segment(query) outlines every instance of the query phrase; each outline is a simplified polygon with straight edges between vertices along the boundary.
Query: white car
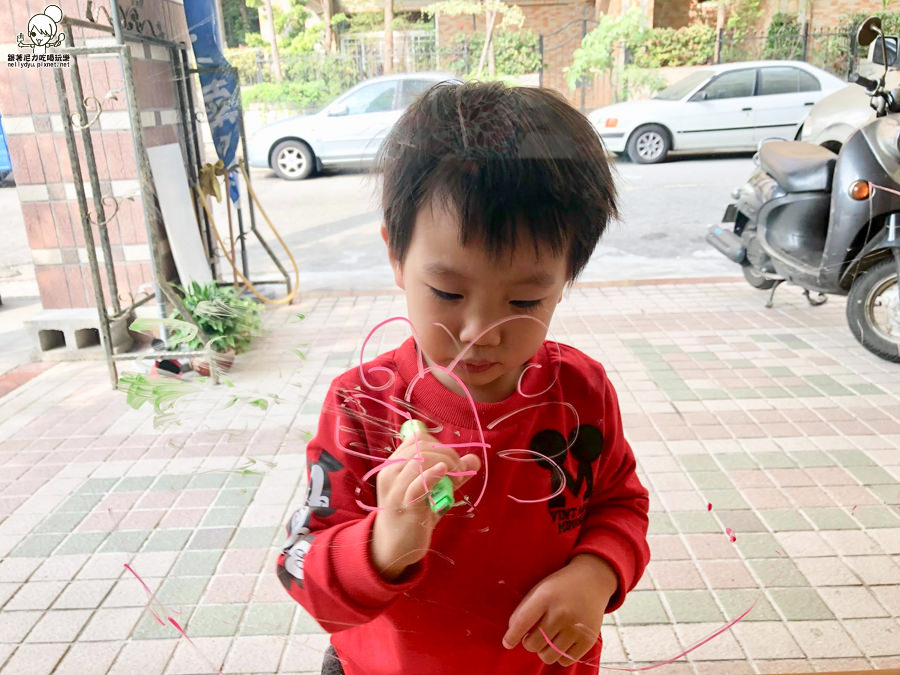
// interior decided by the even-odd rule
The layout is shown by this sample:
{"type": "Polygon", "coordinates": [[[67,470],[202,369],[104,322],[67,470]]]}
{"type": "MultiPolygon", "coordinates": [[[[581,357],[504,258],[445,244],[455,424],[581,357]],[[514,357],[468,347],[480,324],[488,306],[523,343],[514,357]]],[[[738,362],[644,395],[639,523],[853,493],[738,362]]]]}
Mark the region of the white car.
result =
{"type": "Polygon", "coordinates": [[[608,150],[617,153],[626,152],[633,161],[646,164],[664,161],[669,152],[753,151],[763,139],[775,137],[793,140],[812,106],[824,96],[845,86],[845,82],[823,70],[800,61],[759,61],[715,65],[701,68],[663,90],[650,100],[623,102],[595,110],[587,116],[598,131],[608,150]]]}
{"type": "MultiPolygon", "coordinates": [[[[875,112],[871,105],[871,98],[864,87],[856,84],[849,84],[843,88],[826,96],[814,105],[802,127],[801,140],[822,146],[834,152],[838,153],[845,142],[854,131],[875,119],[875,112]]],[[[884,74],[884,67],[880,41],[876,41],[870,47],[869,58],[860,62],[858,70],[859,74],[870,79],[877,80],[884,74]]],[[[900,88],[900,72],[897,68],[898,37],[889,35],[886,45],[888,60],[891,66],[885,77],[885,88],[890,89],[900,88]]]]}
{"type": "Polygon", "coordinates": [[[385,137],[409,104],[437,83],[448,80],[459,81],[454,75],[434,72],[419,72],[376,77],[360,83],[336,99],[322,110],[314,114],[289,118],[263,127],[248,139],[248,163],[252,167],[273,169],[279,177],[290,180],[300,180],[323,168],[340,167],[360,167],[371,164],[385,137]]]}

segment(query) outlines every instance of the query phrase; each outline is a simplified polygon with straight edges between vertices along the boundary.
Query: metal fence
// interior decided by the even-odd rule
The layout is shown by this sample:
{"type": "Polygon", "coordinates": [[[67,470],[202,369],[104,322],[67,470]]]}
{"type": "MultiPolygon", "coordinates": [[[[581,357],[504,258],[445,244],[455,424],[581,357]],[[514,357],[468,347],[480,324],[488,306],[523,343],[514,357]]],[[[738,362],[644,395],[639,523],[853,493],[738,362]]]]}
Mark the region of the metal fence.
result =
{"type": "Polygon", "coordinates": [[[724,63],[753,60],[802,60],[822,68],[844,79],[856,68],[858,59],[854,31],[831,30],[811,31],[808,25],[803,25],[799,30],[759,33],[751,33],[722,31],[719,35],[719,62],[724,63]]]}

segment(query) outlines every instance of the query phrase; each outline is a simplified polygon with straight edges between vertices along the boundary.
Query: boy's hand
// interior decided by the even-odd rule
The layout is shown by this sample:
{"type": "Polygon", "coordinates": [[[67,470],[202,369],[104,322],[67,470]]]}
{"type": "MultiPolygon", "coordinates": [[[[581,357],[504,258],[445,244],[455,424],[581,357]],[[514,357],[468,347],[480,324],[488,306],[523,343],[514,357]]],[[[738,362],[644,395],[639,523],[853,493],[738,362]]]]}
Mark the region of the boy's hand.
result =
{"type": "Polygon", "coordinates": [[[618,585],[617,578],[612,568],[604,559],[588,554],[578,554],[566,566],[542,580],[527,594],[510,617],[509,628],[503,639],[503,645],[510,650],[521,641],[524,649],[536,653],[547,664],[559,663],[563,668],[571,665],[589,651],[597,642],[606,608],[618,585]],[[556,648],[551,647],[538,628],[543,630],[556,648]],[[562,656],[558,651],[566,653],[573,658],[562,656]]]}
{"type": "MultiPolygon", "coordinates": [[[[449,472],[479,471],[482,461],[472,453],[460,458],[453,448],[439,447],[437,439],[425,432],[417,431],[415,435],[403,441],[389,460],[405,459],[409,461],[392,463],[377,474],[377,505],[382,508],[376,514],[370,550],[374,566],[385,580],[395,581],[407,567],[424,558],[431,541],[432,533],[440,518],[430,507],[430,490],[449,472]]],[[[450,476],[455,490],[469,480],[472,476],[450,476]]]]}

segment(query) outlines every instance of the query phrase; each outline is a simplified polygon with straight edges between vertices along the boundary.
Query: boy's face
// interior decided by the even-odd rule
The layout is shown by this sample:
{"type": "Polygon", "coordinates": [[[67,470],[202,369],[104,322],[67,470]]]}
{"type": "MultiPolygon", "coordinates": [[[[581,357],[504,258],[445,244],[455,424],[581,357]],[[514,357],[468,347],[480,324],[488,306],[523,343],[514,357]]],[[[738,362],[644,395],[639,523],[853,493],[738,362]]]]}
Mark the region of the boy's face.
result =
{"type": "MultiPolygon", "coordinates": [[[[476,401],[491,402],[503,400],[513,393],[524,365],[536,352],[545,338],[551,318],[568,280],[566,254],[554,255],[546,245],[541,246],[537,257],[531,237],[519,235],[513,255],[492,259],[476,241],[464,247],[459,244],[459,221],[455,214],[444,209],[436,199],[419,210],[405,260],[402,265],[391,255],[397,285],[406,291],[409,317],[416,329],[427,365],[448,366],[469,344],[473,345],[453,371],[466,386],[476,401]],[[498,321],[512,317],[533,317],[512,319],[485,331],[498,321]]],[[[444,372],[432,371],[449,390],[462,393],[455,381],[444,372]]],[[[387,230],[382,226],[382,235],[387,242],[387,230]]]]}

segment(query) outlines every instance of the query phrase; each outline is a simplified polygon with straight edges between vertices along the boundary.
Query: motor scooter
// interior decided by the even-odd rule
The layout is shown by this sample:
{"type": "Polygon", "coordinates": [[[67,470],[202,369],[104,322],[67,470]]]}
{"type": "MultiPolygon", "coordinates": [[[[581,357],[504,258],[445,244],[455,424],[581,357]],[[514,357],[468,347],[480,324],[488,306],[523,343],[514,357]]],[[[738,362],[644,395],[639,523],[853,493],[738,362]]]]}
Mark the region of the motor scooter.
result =
{"type": "MultiPolygon", "coordinates": [[[[766,306],[771,308],[775,292],[784,281],[801,287],[812,305],[824,304],[828,294],[847,295],[846,316],[851,332],[864,347],[881,358],[900,364],[900,159],[900,90],[885,91],[883,74],[879,81],[853,75],[850,80],[868,90],[877,119],[854,132],[837,155],[826,148],[799,141],[763,140],[754,159],[758,167],[746,184],[733,193],[736,201],[728,206],[721,225],[712,225],[705,240],[741,267],[746,279],[754,288],[772,289],[766,306]]],[[[887,73],[888,60],[885,39],[878,17],[870,17],[860,27],[856,39],[863,48],[880,38],[887,73]]]]}

